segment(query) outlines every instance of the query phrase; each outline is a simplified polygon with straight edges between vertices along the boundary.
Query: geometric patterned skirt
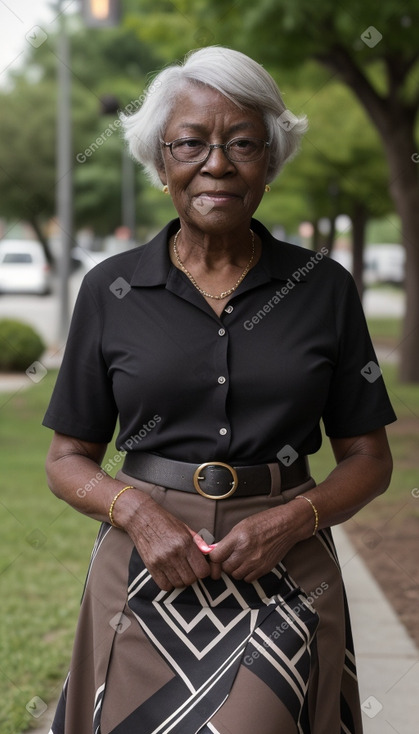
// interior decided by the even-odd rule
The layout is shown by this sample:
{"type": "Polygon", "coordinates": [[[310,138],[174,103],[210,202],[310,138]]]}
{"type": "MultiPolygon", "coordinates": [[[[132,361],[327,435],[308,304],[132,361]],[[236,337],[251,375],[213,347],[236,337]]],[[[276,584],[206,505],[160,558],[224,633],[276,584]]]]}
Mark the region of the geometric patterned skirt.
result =
{"type": "MultiPolygon", "coordinates": [[[[330,530],[319,531],[317,535],[296,545],[273,570],[253,583],[235,580],[224,574],[219,580],[203,579],[188,587],[164,592],[155,584],[128,535],[104,522],[100,528],[89,567],[81,608],[69,676],[65,683],[50,734],[246,734],[363,734],[347,602],[330,530]]],[[[217,541],[244,516],[273,507],[314,486],[313,480],[277,497],[256,497],[216,501],[143,483],[120,472],[118,478],[149,492],[154,499],[197,531],[205,526],[217,541]]]]}

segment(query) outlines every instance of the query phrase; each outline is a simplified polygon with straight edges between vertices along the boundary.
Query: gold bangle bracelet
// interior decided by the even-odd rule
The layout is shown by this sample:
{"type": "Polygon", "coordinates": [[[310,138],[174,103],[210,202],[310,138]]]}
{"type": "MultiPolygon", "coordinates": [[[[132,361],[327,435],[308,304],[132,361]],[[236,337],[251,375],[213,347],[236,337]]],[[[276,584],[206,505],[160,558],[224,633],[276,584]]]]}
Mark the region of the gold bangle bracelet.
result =
{"type": "Polygon", "coordinates": [[[120,529],[120,525],[119,527],[114,521],[113,514],[115,504],[118,499],[126,490],[135,488],[131,485],[128,485],[123,488],[117,493],[113,499],[108,512],[109,520],[112,526],[120,529]]]}
{"type": "Polygon", "coordinates": [[[301,498],[306,500],[311,506],[314,514],[315,520],[314,529],[312,535],[314,536],[317,532],[319,525],[319,516],[318,511],[311,499],[303,495],[297,495],[296,499],[301,498]]]}

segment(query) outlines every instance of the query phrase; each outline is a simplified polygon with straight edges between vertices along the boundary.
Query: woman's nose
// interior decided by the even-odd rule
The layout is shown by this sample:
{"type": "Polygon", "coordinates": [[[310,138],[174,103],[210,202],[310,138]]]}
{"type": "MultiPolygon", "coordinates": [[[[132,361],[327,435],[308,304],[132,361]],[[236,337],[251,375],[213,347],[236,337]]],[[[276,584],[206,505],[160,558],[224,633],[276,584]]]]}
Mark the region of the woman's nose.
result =
{"type": "Polygon", "coordinates": [[[234,165],[228,158],[223,148],[218,146],[212,148],[207,159],[203,165],[201,170],[210,172],[212,174],[217,174],[224,173],[227,171],[235,171],[234,165]]]}

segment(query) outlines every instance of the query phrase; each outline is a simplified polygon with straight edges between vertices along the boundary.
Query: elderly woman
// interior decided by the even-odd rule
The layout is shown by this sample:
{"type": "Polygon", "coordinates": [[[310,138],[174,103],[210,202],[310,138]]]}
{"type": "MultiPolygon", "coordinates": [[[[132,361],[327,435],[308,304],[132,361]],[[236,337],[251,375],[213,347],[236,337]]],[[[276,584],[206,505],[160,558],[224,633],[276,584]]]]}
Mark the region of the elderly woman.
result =
{"type": "Polygon", "coordinates": [[[110,258],[86,275],[76,307],[63,363],[44,423],[55,431],[46,465],[51,490],[75,509],[101,522],[86,583],[71,668],[52,728],[53,734],[196,734],[338,734],[360,734],[362,728],[347,607],[330,527],[346,520],[388,486],[392,465],[384,426],[394,418],[351,276],[328,258],[274,239],[253,216],[269,183],[295,151],[306,123],[286,110],[274,81],[262,67],[241,53],[218,47],[201,49],[157,75],[141,109],[123,121],[132,154],[171,197],[179,216],[143,247],[110,258]],[[321,418],[336,458],[336,468],[316,486],[306,458],[321,447],[321,418]],[[117,456],[100,468],[118,419],[117,456]],[[115,479],[107,474],[124,454],[125,460],[115,479]]]}

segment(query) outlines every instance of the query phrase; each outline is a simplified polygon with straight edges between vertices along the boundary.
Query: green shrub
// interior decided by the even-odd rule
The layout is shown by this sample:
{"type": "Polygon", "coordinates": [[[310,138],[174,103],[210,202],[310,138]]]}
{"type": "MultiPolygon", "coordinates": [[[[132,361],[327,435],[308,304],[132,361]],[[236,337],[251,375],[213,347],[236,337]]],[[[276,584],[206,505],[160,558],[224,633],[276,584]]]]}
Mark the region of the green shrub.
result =
{"type": "Polygon", "coordinates": [[[0,371],[24,371],[36,360],[41,356],[45,349],[45,344],[35,330],[27,324],[16,320],[8,319],[2,319],[0,322],[0,371]]]}

